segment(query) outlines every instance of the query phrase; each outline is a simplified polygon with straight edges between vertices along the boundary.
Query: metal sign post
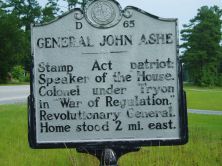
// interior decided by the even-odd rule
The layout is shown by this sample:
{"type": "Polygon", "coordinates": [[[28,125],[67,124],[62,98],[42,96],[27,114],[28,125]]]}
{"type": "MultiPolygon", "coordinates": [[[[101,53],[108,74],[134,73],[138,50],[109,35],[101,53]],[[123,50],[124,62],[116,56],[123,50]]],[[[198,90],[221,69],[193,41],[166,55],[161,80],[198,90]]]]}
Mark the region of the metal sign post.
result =
{"type": "Polygon", "coordinates": [[[141,149],[138,147],[126,147],[122,146],[124,147],[105,148],[98,149],[98,147],[85,147],[77,148],[77,152],[90,154],[96,157],[97,157],[100,162],[100,166],[118,166],[118,159],[122,156],[128,153],[133,152],[139,151],[141,149]]]}
{"type": "Polygon", "coordinates": [[[142,146],[180,145],[187,143],[188,137],[186,99],[182,82],[182,70],[178,56],[178,40],[177,19],[163,19],[131,6],[122,9],[118,2],[111,0],[96,0],[87,2],[83,9],[74,9],[48,24],[33,25],[31,30],[32,42],[32,55],[33,61],[31,75],[31,94],[29,100],[29,139],[30,147],[38,149],[43,148],[76,148],[80,152],[88,152],[100,159],[101,165],[109,163],[116,165],[119,157],[124,154],[133,151],[137,151],[142,146]]]}

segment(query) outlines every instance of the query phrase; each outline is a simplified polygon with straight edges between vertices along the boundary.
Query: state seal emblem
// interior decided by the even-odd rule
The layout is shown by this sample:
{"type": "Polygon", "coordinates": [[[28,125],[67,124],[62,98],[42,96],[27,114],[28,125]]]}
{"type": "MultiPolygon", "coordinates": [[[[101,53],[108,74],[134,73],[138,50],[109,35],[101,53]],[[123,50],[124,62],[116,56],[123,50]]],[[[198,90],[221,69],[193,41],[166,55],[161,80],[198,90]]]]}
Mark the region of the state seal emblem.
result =
{"type": "Polygon", "coordinates": [[[85,10],[85,14],[88,22],[95,27],[100,28],[107,28],[111,27],[115,25],[120,21],[122,17],[120,5],[115,2],[116,1],[106,0],[96,0],[98,1],[93,1],[86,4],[85,10]]]}

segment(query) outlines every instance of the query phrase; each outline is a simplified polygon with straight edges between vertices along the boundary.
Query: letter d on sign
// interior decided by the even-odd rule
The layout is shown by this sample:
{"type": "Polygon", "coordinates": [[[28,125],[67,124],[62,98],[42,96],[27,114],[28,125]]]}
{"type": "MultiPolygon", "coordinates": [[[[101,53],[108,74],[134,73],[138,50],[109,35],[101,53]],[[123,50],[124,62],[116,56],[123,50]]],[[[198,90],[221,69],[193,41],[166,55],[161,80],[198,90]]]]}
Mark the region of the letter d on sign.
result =
{"type": "Polygon", "coordinates": [[[81,22],[76,22],[76,29],[82,29],[83,26],[81,22]]]}

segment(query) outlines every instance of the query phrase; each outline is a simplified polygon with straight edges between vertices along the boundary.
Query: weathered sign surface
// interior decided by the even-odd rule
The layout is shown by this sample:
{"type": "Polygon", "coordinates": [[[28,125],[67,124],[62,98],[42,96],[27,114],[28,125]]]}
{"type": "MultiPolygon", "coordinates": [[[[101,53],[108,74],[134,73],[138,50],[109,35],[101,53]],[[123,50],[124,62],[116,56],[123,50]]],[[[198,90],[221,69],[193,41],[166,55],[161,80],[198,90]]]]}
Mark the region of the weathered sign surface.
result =
{"type": "Polygon", "coordinates": [[[134,7],[128,7],[123,10],[116,1],[108,0],[89,1],[83,12],[81,9],[75,9],[53,22],[43,25],[32,25],[32,44],[33,62],[31,88],[29,120],[29,141],[32,148],[65,147],[74,147],[82,145],[106,145],[114,142],[116,145],[121,144],[155,145],[168,144],[184,144],[187,140],[187,134],[186,111],[180,75],[181,70],[178,61],[178,46],[177,19],[161,19],[138,9],[134,7]]]}

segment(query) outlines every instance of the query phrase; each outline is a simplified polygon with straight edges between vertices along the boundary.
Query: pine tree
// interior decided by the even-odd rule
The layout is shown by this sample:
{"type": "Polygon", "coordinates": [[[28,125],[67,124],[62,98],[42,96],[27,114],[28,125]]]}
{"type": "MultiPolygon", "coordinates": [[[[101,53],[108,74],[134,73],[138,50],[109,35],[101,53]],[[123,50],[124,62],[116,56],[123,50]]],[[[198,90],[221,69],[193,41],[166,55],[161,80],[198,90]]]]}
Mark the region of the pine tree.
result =
{"type": "Polygon", "coordinates": [[[11,13],[18,17],[20,20],[20,25],[25,31],[29,31],[31,23],[39,22],[39,21],[41,17],[41,8],[39,4],[36,0],[8,0],[7,2],[7,6],[11,11],[11,13]]]}
{"type": "Polygon", "coordinates": [[[2,10],[0,10],[0,40],[1,38],[0,47],[0,82],[5,82],[7,81],[7,77],[13,66],[19,64],[21,61],[23,54],[24,56],[24,51],[23,47],[25,40],[25,34],[19,27],[19,21],[17,17],[13,14],[11,14],[7,13],[2,10]]]}
{"type": "Polygon", "coordinates": [[[68,9],[71,10],[71,9],[76,7],[76,5],[80,5],[81,8],[83,8],[88,0],[64,0],[67,1],[68,5],[68,9]]]}
{"type": "Polygon", "coordinates": [[[185,42],[181,46],[185,50],[182,58],[188,71],[189,75],[190,81],[197,85],[213,86],[219,84],[220,80],[220,74],[222,74],[220,70],[221,60],[222,56],[221,55],[221,48],[220,44],[221,38],[221,26],[222,22],[221,18],[222,14],[222,10],[217,6],[211,7],[204,6],[197,10],[198,12],[194,19],[191,19],[189,25],[184,25],[184,29],[181,32],[182,40],[185,42]]]}
{"type": "Polygon", "coordinates": [[[42,19],[41,21],[42,23],[51,21],[57,17],[55,16],[57,16],[60,9],[58,6],[58,0],[48,0],[47,4],[46,5],[42,10],[42,19]]]}

